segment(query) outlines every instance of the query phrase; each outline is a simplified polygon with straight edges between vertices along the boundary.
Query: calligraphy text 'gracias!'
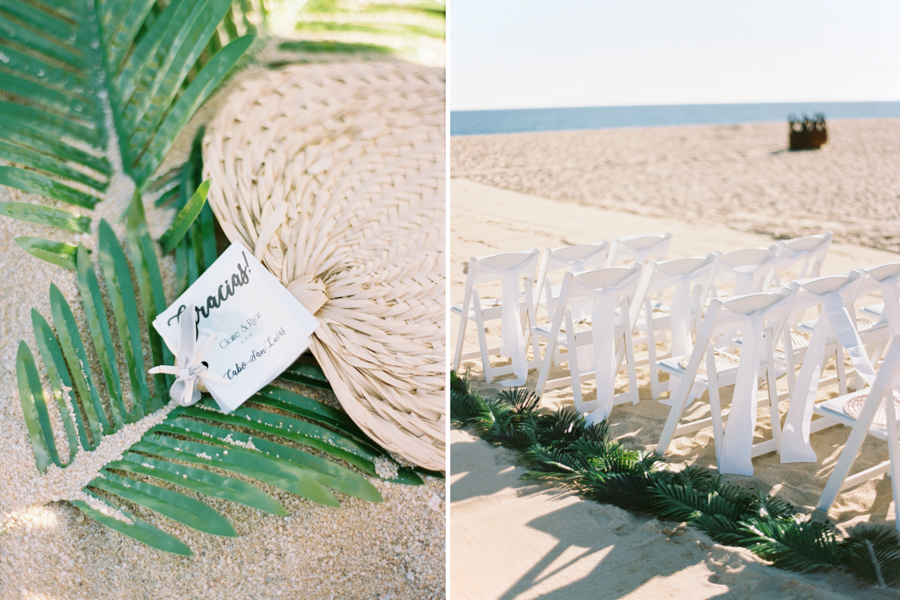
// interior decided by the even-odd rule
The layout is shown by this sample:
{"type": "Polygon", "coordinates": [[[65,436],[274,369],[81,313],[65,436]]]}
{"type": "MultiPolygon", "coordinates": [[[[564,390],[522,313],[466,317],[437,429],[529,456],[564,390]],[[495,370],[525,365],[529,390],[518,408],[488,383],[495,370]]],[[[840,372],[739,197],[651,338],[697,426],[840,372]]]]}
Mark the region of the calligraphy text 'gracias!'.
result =
{"type": "MultiPolygon", "coordinates": [[[[226,301],[236,293],[237,288],[249,283],[249,274],[251,270],[246,255],[246,251],[241,253],[244,260],[244,264],[238,263],[236,266],[236,272],[231,275],[230,279],[226,279],[223,284],[219,285],[216,295],[211,295],[207,297],[206,306],[195,306],[195,337],[199,337],[199,323],[202,318],[209,318],[210,314],[213,309],[217,309],[226,301]]],[[[186,306],[182,304],[175,315],[168,319],[167,324],[171,326],[172,320],[179,321],[181,314],[186,310],[186,306]]]]}

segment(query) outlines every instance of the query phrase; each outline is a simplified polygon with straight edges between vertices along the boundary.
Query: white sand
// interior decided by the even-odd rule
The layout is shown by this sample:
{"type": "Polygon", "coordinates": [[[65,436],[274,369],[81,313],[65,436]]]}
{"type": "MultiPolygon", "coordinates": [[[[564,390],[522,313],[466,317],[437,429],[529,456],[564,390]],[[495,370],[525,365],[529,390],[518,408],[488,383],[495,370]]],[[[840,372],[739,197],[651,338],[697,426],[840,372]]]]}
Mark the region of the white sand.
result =
{"type": "MultiPolygon", "coordinates": [[[[527,489],[518,481],[512,454],[490,449],[464,432],[454,431],[451,438],[451,542],[451,593],[453,598],[580,598],[743,597],[756,590],[771,598],[820,597],[900,597],[900,592],[867,590],[843,575],[801,576],[767,568],[745,550],[709,546],[702,533],[680,534],[675,542],[659,530],[673,527],[636,518],[612,507],[576,500],[552,491],[527,489]],[[627,568],[631,560],[643,564],[641,569],[627,568]]],[[[701,144],[694,136],[708,142],[729,128],[697,127],[600,132],[512,135],[452,139],[454,165],[469,166],[462,173],[520,190],[543,177],[548,188],[563,181],[560,174],[581,157],[603,152],[635,165],[644,159],[645,166],[602,167],[605,193],[631,189],[631,212],[602,209],[593,200],[561,201],[490,187],[461,177],[451,181],[451,294],[453,303],[461,302],[465,277],[462,269],[470,256],[609,239],[624,235],[670,231],[674,233],[670,258],[772,244],[772,236],[727,228],[714,215],[739,210],[740,201],[715,208],[702,221],[695,219],[711,196],[697,189],[781,189],[785,168],[747,169],[749,151],[737,153],[733,144],[701,144]],[[691,169],[676,169],[652,150],[676,129],[688,140],[697,161],[709,167],[701,186],[691,169]],[[688,203],[669,212],[681,219],[647,215],[642,208],[664,200],[661,189],[630,183],[638,171],[657,174],[667,193],[688,203]],[[612,139],[629,142],[625,149],[605,146],[612,139]],[[736,182],[736,171],[747,178],[736,182]]],[[[766,491],[811,511],[850,430],[837,426],[811,436],[821,464],[780,464],[776,454],[754,459],[754,477],[727,476],[727,480],[766,491]]],[[[638,370],[642,401],[636,406],[617,406],[611,416],[611,434],[630,448],[654,449],[669,409],[649,399],[647,368],[638,370]]],[[[889,481],[881,477],[841,494],[830,515],[843,529],[861,522],[883,523],[894,515],[889,481]]],[[[855,169],[816,169],[822,189],[859,189],[871,172],[866,156],[879,165],[892,160],[894,173],[870,185],[882,191],[878,201],[887,204],[897,197],[892,190],[900,164],[899,150],[872,158],[859,143],[855,145],[855,169]]],[[[832,273],[897,260],[894,253],[848,244],[833,243],[822,273],[832,273]]],[[[676,468],[689,464],[715,466],[711,428],[675,439],[667,459],[676,468]]],[[[853,234],[841,224],[812,217],[778,231],[795,235],[829,228],[843,233],[845,239],[864,239],[865,230],[853,234]]],[[[866,441],[858,468],[886,459],[884,443],[866,441]]],[[[546,393],[541,403],[550,409],[572,404],[571,387],[546,393]]],[[[774,161],[831,161],[829,153],[767,154],[774,161]]],[[[495,393],[501,386],[484,384],[479,360],[464,363],[482,393],[495,393]]],[[[781,222],[771,208],[753,204],[758,222],[781,222]]],[[[797,192],[793,206],[817,206],[816,192],[797,192]]],[[[567,173],[567,190],[582,184],[584,171],[567,173]]],[[[473,327],[466,338],[467,350],[478,347],[473,327]]],[[[862,139],[849,122],[842,122],[842,130],[862,139]]],[[[594,398],[592,383],[584,385],[586,399],[594,398]]],[[[451,335],[456,339],[459,319],[453,318],[451,335]]],[[[704,402],[697,402],[692,410],[702,415],[704,402]]],[[[881,224],[884,231],[898,223],[886,220],[881,224]]],[[[873,122],[859,122],[860,129],[868,130],[873,122]]],[[[531,372],[528,385],[534,386],[537,373],[531,372]]],[[[766,433],[767,420],[760,419],[761,432],[766,433]]],[[[900,121],[889,122],[898,132],[900,121]]]]}
{"type": "Polygon", "coordinates": [[[451,144],[451,177],[464,177],[497,187],[594,206],[664,217],[671,215],[687,221],[720,222],[730,219],[739,230],[793,236],[831,228],[838,240],[898,251],[900,244],[900,119],[829,120],[829,142],[819,151],[787,152],[787,123],[673,127],[452,137],[451,144]]]}

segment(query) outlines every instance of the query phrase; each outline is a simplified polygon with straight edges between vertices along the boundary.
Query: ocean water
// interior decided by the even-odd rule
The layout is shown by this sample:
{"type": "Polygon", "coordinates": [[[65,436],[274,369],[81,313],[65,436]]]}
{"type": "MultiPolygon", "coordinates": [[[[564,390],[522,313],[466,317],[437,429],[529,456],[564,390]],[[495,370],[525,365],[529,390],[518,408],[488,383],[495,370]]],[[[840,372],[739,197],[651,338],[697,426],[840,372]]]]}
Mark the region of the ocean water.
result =
{"type": "Polygon", "coordinates": [[[462,111],[450,111],[450,135],[466,135],[548,131],[705,124],[731,124],[787,121],[789,115],[823,113],[827,119],[900,117],[900,102],[810,102],[804,103],[676,105],[595,107],[462,111]]]}

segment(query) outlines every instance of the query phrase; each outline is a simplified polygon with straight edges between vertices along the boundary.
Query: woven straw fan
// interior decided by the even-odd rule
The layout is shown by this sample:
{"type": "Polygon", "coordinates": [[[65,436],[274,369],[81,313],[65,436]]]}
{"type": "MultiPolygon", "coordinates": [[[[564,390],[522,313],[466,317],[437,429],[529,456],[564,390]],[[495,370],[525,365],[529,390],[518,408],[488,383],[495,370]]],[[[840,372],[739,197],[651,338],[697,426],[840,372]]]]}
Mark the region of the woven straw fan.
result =
{"type": "Polygon", "coordinates": [[[213,179],[208,199],[228,239],[241,242],[321,321],[310,346],[346,411],[359,426],[390,451],[428,469],[445,470],[445,392],[444,145],[444,70],[397,63],[333,63],[292,66],[247,83],[230,97],[206,135],[203,148],[205,176],[213,179]]]}

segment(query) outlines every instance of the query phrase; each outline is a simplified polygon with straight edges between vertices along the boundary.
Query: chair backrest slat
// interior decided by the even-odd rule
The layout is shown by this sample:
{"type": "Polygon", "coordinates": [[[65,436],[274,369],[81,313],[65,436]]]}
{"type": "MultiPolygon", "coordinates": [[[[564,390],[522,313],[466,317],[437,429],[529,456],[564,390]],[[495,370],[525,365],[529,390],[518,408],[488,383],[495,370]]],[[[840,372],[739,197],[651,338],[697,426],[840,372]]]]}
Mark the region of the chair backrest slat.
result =
{"type": "Polygon", "coordinates": [[[607,266],[614,266],[631,262],[644,263],[650,260],[665,260],[672,238],[672,233],[659,234],[630,236],[616,238],[611,244],[607,266]]]}

